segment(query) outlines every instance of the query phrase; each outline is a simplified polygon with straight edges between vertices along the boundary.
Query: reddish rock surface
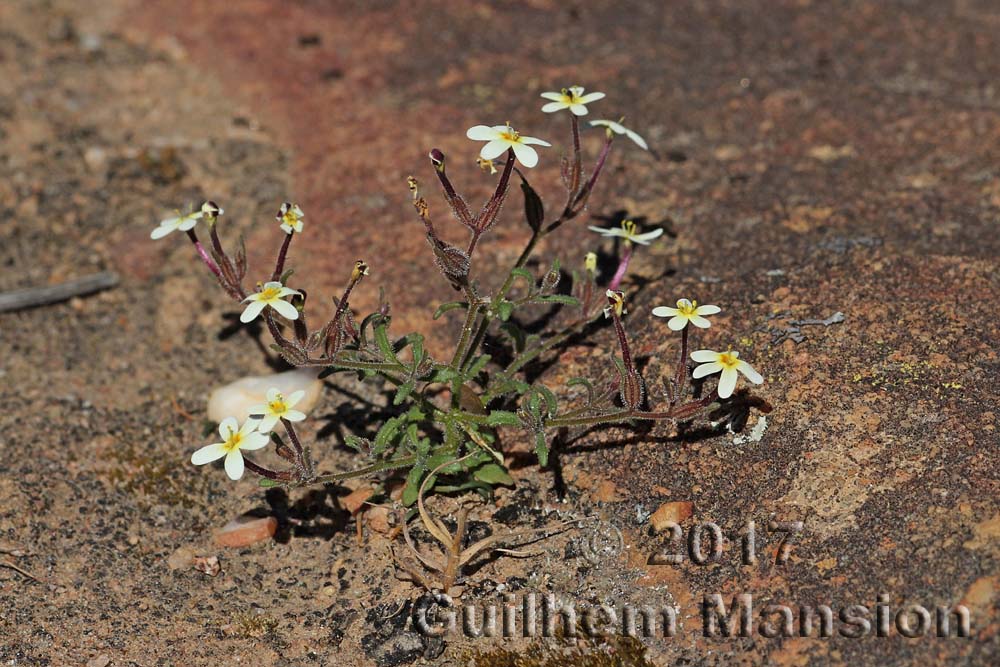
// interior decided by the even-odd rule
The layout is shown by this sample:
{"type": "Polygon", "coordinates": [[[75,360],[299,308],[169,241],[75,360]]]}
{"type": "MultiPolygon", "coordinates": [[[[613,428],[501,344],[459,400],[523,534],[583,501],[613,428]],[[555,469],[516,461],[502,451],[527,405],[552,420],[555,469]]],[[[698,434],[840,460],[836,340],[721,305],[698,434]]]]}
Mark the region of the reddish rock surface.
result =
{"type": "MultiPolygon", "coordinates": [[[[767,378],[758,393],[775,407],[759,441],[723,432],[608,429],[568,434],[558,460],[567,500],[558,503],[553,472],[518,467],[518,487],[472,513],[476,531],[500,531],[555,521],[540,509],[551,505],[586,519],[585,528],[545,541],[534,558],[490,560],[469,579],[468,599],[492,599],[504,590],[553,590],[569,599],[677,606],[679,636],[645,642],[654,664],[991,664],[997,654],[1000,490],[995,382],[998,372],[1000,146],[1000,9],[985,0],[928,1],[628,3],[276,2],[74,3],[0,2],[0,290],[51,283],[108,268],[123,275],[119,288],[67,304],[0,316],[0,542],[39,583],[0,567],[0,662],[21,664],[152,663],[357,664],[476,663],[465,651],[529,650],[530,641],[423,640],[401,622],[416,589],[394,576],[389,508],[373,508],[362,547],[337,500],[347,489],[263,493],[248,478],[233,485],[219,469],[188,466],[188,455],[211,434],[201,415],[211,387],[270,368],[250,329],[231,326],[238,309],[215,290],[182,238],[149,243],[148,230],[174,207],[211,197],[225,204],[228,234],[246,233],[256,267],[267,267],[280,237],[272,213],[286,197],[303,203],[307,234],[292,248],[296,278],[320,304],[339,289],[359,255],[374,267],[354,303],[371,307],[385,285],[398,331],[427,328],[433,306],[453,297],[435,270],[408,200],[405,176],[417,175],[448,238],[462,238],[435,193],[425,150],[436,145],[448,153],[454,178],[473,202],[487,194],[494,179],[476,170],[467,126],[507,120],[554,143],[530,177],[553,210],[558,200],[557,158],[566,145],[565,119],[540,114],[538,92],[574,83],[609,93],[594,112],[612,118],[623,112],[657,152],[648,155],[620,142],[589,213],[542,248],[571,266],[599,240],[581,229],[622,208],[678,235],[638,254],[631,276],[629,328],[652,386],[676,352],[676,342],[647,310],[685,295],[725,308],[698,345],[737,347],[767,378]],[[972,638],[704,638],[700,604],[709,595],[753,594],[755,605],[870,605],[884,592],[892,608],[966,604],[972,617],[972,638]],[[214,527],[253,509],[287,520],[288,535],[228,558],[216,577],[163,566],[181,547],[200,554],[214,527]],[[726,541],[718,564],[652,565],[650,555],[688,549],[649,529],[649,517],[664,502],[694,505],[684,527],[717,523],[726,541]],[[766,529],[771,520],[804,522],[786,562],[778,563],[780,535],[766,529]],[[843,324],[801,327],[802,342],[787,339],[793,320],[825,318],[842,311],[843,324]],[[738,558],[749,520],[757,528],[757,562],[738,558]]],[[[348,413],[382,393],[346,379],[332,383],[303,431],[324,469],[345,470],[358,459],[339,443],[348,413]]],[[[481,248],[483,281],[515,257],[526,234],[515,192],[493,237],[481,248]]],[[[553,388],[582,371],[605,378],[613,336],[602,328],[595,346],[567,350],[543,377],[553,388]]],[[[448,348],[456,322],[431,335],[435,351],[448,348]]],[[[458,506],[437,498],[441,515],[458,506]]],[[[525,448],[515,433],[504,444],[525,448]]]]}

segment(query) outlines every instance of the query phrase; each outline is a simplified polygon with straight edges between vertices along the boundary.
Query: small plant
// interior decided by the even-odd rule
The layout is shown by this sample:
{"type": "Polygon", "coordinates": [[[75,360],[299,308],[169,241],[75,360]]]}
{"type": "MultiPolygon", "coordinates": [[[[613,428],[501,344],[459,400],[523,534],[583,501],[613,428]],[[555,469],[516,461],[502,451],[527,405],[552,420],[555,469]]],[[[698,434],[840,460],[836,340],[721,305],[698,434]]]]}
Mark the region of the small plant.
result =
{"type": "MultiPolygon", "coordinates": [[[[282,204],[275,218],[285,233],[272,270],[251,290],[246,287],[247,263],[243,240],[227,252],[219,233],[222,209],[212,202],[162,222],[151,235],[158,239],[176,230],[185,232],[202,260],[231,298],[243,304],[242,323],[262,318],[274,342],[273,349],[294,366],[324,367],[324,374],[347,372],[392,385],[396,414],[385,420],[372,439],[348,435],[345,442],[368,461],[355,471],[318,472],[293,425],[304,416],[293,409],[296,397],[283,397],[274,389],[245,425],[223,421],[221,442],[201,449],[191,458],[196,465],[225,457],[227,474],[237,480],[246,468],[260,476],[262,485],[315,485],[395,470],[407,470],[403,502],[421,504],[420,515],[436,539],[453,552],[460,537],[445,533],[422,509],[423,492],[476,490],[487,495],[495,485],[511,484],[497,430],[519,428],[529,433],[540,465],[547,465],[551,432],[568,427],[693,420],[734,394],[739,373],[757,385],[764,379],[735,352],[694,351],[694,379],[721,372],[719,386],[696,399],[690,389],[689,336],[692,329],[705,328],[719,308],[680,298],[674,307],[657,307],[652,314],[669,318],[666,328],[681,334],[679,358],[662,392],[650,391],[631,353],[625,322],[628,266],[636,249],[661,237],[663,229],[641,231],[627,219],[619,227],[590,229],[619,243],[617,270],[607,285],[598,287],[597,254],[587,254],[581,271],[567,276],[557,259],[539,276],[527,268],[541,240],[577,218],[587,207],[617,136],[624,135],[644,150],[646,141],[619,121],[591,120],[590,126],[604,130],[603,144],[589,173],[583,166],[580,119],[602,95],[574,87],[544,94],[546,113],[568,110],[571,150],[561,162],[566,201],[551,217],[522,169],[534,168],[539,158],[535,147],[550,147],[550,143],[518,133],[510,124],[470,127],[467,138],[483,143],[478,160],[485,174],[498,175],[494,192],[476,212],[460,194],[449,176],[445,154],[436,148],[429,152],[430,163],[454,219],[468,231],[468,243],[461,248],[443,241],[416,178],[408,178],[412,202],[440,272],[460,298],[437,306],[433,320],[460,314],[464,321],[449,358],[431,358],[420,333],[394,333],[390,306],[382,296],[376,311],[357,317],[350,305],[351,295],[369,273],[368,263],[358,259],[330,313],[307,316],[307,294],[288,286],[293,273],[286,266],[292,241],[305,232],[303,209],[291,202],[282,204]],[[525,371],[599,328],[603,315],[614,326],[619,346],[607,377],[573,378],[566,385],[578,397],[565,398],[525,371]],[[499,221],[516,175],[523,200],[523,215],[531,234],[519,258],[500,276],[476,273],[480,245],[499,221]],[[245,458],[241,452],[260,448],[275,441],[277,454],[292,465],[275,470],[245,458]],[[527,324],[540,308],[559,326],[536,333],[527,324]],[[211,241],[206,249],[195,231],[203,221],[211,241]],[[488,355],[482,348],[487,335],[500,339],[488,355]],[[289,444],[275,432],[265,437],[280,421],[289,444]]],[[[467,557],[451,555],[429,566],[444,572],[446,588],[456,581],[455,570],[467,557]]]]}

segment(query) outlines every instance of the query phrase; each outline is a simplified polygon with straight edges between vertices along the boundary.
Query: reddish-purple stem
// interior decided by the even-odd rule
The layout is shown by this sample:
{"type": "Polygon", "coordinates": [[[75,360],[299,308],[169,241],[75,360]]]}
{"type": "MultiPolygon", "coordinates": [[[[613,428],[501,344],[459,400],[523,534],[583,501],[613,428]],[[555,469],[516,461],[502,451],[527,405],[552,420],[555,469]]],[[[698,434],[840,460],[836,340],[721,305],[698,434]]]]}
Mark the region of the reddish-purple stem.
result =
{"type": "Polygon", "coordinates": [[[618,267],[608,288],[617,291],[626,274],[632,254],[633,250],[632,244],[626,240],[625,244],[625,248],[618,267]]]}
{"type": "Polygon", "coordinates": [[[202,260],[213,274],[220,280],[223,280],[223,276],[221,271],[215,262],[198,239],[195,230],[191,229],[186,231],[189,238],[195,246],[202,260]]]}
{"type": "Polygon", "coordinates": [[[271,280],[274,281],[278,281],[283,272],[287,254],[294,232],[292,233],[286,234],[278,254],[274,271],[271,280]]]}

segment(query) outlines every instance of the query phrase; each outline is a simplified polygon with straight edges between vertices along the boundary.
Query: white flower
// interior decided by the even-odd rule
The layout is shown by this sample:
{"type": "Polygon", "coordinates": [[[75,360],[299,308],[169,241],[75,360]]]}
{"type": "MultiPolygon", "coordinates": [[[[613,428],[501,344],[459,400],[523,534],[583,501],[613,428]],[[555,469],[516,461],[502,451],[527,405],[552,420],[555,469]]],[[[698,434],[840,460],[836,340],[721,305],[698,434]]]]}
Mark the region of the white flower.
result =
{"type": "Polygon", "coordinates": [[[280,228],[287,234],[298,233],[302,233],[304,213],[298,205],[290,202],[284,202],[281,206],[275,218],[281,223],[280,228]]]}
{"type": "Polygon", "coordinates": [[[716,305],[706,305],[698,306],[697,302],[682,298],[676,302],[677,308],[662,306],[657,307],[652,310],[653,315],[659,317],[671,317],[667,324],[670,329],[676,331],[682,330],[689,322],[699,328],[710,328],[710,322],[702,316],[718,314],[722,310],[716,305]]]}
{"type": "Polygon", "coordinates": [[[546,92],[541,94],[542,98],[553,100],[542,107],[542,112],[551,113],[565,109],[569,109],[574,115],[580,116],[588,114],[587,104],[605,98],[605,93],[594,92],[583,95],[585,88],[578,86],[564,88],[559,92],[546,92]]]}
{"type": "Polygon", "coordinates": [[[538,158],[536,151],[528,145],[552,146],[548,142],[532,137],[522,136],[508,124],[490,127],[483,125],[474,126],[467,131],[467,138],[477,141],[487,141],[486,145],[480,150],[480,159],[485,160],[493,160],[509,149],[513,149],[515,157],[524,167],[531,168],[537,164],[538,158]]]}
{"type": "Polygon", "coordinates": [[[150,235],[150,239],[159,239],[176,230],[187,231],[195,227],[197,223],[205,214],[204,209],[162,220],[150,235]]]}
{"type": "Polygon", "coordinates": [[[619,122],[608,120],[592,120],[588,123],[592,126],[601,126],[606,128],[609,133],[623,134],[633,141],[637,145],[644,150],[648,150],[648,146],[645,140],[635,132],[625,127],[619,122]]]}
{"type": "Polygon", "coordinates": [[[213,201],[210,200],[205,202],[201,205],[200,210],[209,224],[214,224],[218,217],[224,214],[224,210],[217,204],[213,201]]]}
{"type": "Polygon", "coordinates": [[[270,306],[282,316],[289,320],[296,320],[299,315],[298,310],[293,305],[281,298],[290,295],[297,295],[301,296],[301,292],[289,288],[276,281],[270,281],[260,287],[259,291],[247,297],[243,302],[250,302],[240,317],[241,322],[247,323],[255,319],[265,307],[270,306]]]}
{"type": "Polygon", "coordinates": [[[224,442],[212,444],[195,451],[190,458],[193,465],[201,465],[209,463],[225,457],[224,465],[228,476],[234,480],[238,480],[242,477],[244,470],[244,462],[241,450],[257,450],[266,446],[269,441],[268,435],[256,431],[257,422],[251,419],[246,421],[240,428],[235,418],[229,417],[222,421],[219,428],[219,432],[224,442]]]}
{"type": "Polygon", "coordinates": [[[651,241],[662,235],[664,231],[661,227],[649,232],[638,234],[636,232],[636,226],[634,222],[630,220],[624,220],[621,224],[621,228],[602,228],[594,226],[588,226],[588,229],[599,233],[605,237],[619,237],[624,238],[627,243],[637,243],[643,245],[649,245],[651,241]]]}
{"type": "Polygon", "coordinates": [[[267,433],[273,430],[279,420],[285,419],[291,422],[297,422],[305,419],[306,415],[300,411],[291,409],[304,398],[306,392],[302,390],[295,391],[286,398],[280,392],[277,388],[270,388],[266,394],[266,403],[257,405],[250,408],[249,413],[254,419],[260,419],[257,427],[260,432],[267,433]]]}
{"type": "Polygon", "coordinates": [[[739,352],[730,351],[722,353],[710,350],[699,350],[691,353],[692,360],[701,364],[694,369],[693,378],[701,378],[721,371],[718,387],[718,396],[724,399],[731,396],[737,384],[738,373],[742,373],[749,381],[755,384],[763,384],[763,377],[747,363],[739,359],[739,352]]]}

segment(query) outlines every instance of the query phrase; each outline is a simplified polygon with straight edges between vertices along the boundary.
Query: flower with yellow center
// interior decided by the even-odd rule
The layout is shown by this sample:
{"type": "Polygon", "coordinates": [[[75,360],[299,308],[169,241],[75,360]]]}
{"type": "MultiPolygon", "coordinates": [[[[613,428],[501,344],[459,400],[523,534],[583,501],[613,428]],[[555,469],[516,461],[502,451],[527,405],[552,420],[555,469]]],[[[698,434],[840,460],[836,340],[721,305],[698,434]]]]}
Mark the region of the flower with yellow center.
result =
{"type": "Polygon", "coordinates": [[[609,140],[613,134],[623,135],[623,134],[644,150],[648,150],[648,145],[644,139],[635,132],[625,127],[621,123],[622,118],[617,122],[609,120],[593,120],[589,121],[590,125],[596,127],[604,127],[607,133],[609,140]]]}
{"type": "Polygon", "coordinates": [[[606,296],[609,304],[603,311],[605,317],[610,318],[613,313],[620,318],[627,311],[624,307],[624,292],[608,289],[606,292],[606,296]]]}
{"type": "Polygon", "coordinates": [[[654,316],[672,318],[666,323],[672,331],[679,331],[685,328],[689,322],[699,328],[710,328],[710,322],[702,316],[718,314],[722,310],[716,305],[706,305],[698,306],[697,302],[683,298],[676,302],[677,308],[661,306],[655,308],[651,311],[654,316]]]}
{"type": "Polygon", "coordinates": [[[195,465],[203,465],[225,457],[224,467],[228,476],[233,480],[238,480],[242,477],[244,470],[244,462],[241,450],[253,451],[265,447],[269,441],[269,437],[257,431],[257,421],[252,419],[248,420],[240,428],[235,418],[229,417],[222,421],[219,428],[219,433],[224,441],[203,447],[194,452],[191,457],[191,463],[195,465]]]}
{"type": "Polygon", "coordinates": [[[241,322],[248,323],[257,318],[265,307],[271,307],[280,315],[289,320],[296,320],[299,315],[298,310],[290,303],[282,299],[289,295],[297,295],[301,296],[301,292],[289,288],[276,281],[270,281],[259,287],[257,292],[247,297],[244,302],[249,302],[240,317],[241,322]]]}
{"type": "Polygon", "coordinates": [[[252,418],[260,420],[257,427],[260,432],[265,433],[272,431],[281,418],[291,422],[303,421],[307,417],[303,412],[293,409],[304,397],[306,393],[304,390],[298,390],[286,397],[276,388],[271,388],[266,393],[266,403],[253,406],[249,412],[252,418]]]}
{"type": "Polygon", "coordinates": [[[584,94],[584,88],[580,86],[572,86],[564,88],[559,92],[542,92],[541,97],[552,101],[544,105],[541,110],[546,113],[553,113],[568,108],[574,115],[581,116],[589,113],[586,105],[604,98],[606,94],[599,92],[584,94]]]}
{"type": "Polygon", "coordinates": [[[731,350],[724,353],[720,353],[712,350],[699,350],[691,353],[691,359],[700,364],[693,371],[693,378],[701,378],[721,371],[718,387],[718,396],[724,399],[730,397],[735,389],[739,373],[743,375],[754,384],[763,384],[763,377],[752,367],[746,362],[739,359],[739,353],[731,350]]]}
{"type": "Polygon", "coordinates": [[[637,233],[637,225],[631,220],[623,220],[620,228],[604,228],[593,226],[587,226],[590,230],[598,233],[605,237],[619,237],[624,239],[626,244],[637,243],[643,245],[649,245],[651,241],[661,236],[664,232],[663,228],[658,228],[652,231],[644,233],[637,233]]]}
{"type": "Polygon", "coordinates": [[[281,223],[280,228],[287,234],[298,233],[302,233],[304,213],[298,205],[290,202],[284,202],[275,217],[277,221],[281,223]]]}
{"type": "Polygon", "coordinates": [[[480,160],[492,160],[498,157],[511,148],[516,158],[524,167],[531,168],[538,163],[538,154],[529,144],[544,146],[552,146],[547,142],[536,138],[521,135],[508,124],[490,127],[483,125],[478,125],[471,128],[467,131],[467,137],[475,141],[483,141],[487,142],[480,152],[480,160]]]}
{"type": "Polygon", "coordinates": [[[188,231],[194,228],[199,220],[206,215],[204,209],[196,211],[183,215],[178,214],[174,217],[162,220],[156,228],[150,233],[150,238],[155,240],[159,239],[176,230],[183,231],[188,231]]]}

